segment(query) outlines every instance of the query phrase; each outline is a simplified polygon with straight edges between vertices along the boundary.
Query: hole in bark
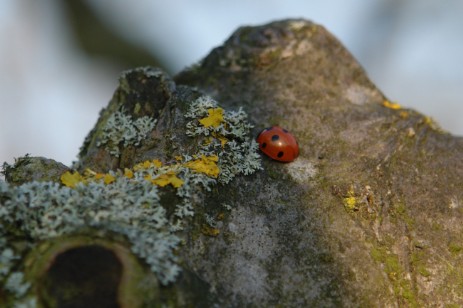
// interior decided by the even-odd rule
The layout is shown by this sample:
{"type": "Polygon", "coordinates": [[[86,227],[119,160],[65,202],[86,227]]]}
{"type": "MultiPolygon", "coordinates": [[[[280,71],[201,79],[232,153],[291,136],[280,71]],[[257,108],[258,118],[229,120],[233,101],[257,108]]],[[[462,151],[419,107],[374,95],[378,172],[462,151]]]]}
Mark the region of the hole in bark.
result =
{"type": "Polygon", "coordinates": [[[119,307],[118,300],[118,288],[122,274],[122,264],[112,251],[96,245],[92,245],[70,249],[58,255],[45,275],[43,283],[45,306],[69,308],[80,307],[119,307]]]}

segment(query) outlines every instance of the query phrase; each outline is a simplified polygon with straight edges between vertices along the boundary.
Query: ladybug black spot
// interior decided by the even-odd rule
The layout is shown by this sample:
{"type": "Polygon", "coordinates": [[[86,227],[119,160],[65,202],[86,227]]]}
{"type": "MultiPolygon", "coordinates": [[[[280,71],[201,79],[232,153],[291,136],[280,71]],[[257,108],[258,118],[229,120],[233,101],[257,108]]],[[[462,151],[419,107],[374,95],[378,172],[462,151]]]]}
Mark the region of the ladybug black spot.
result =
{"type": "Polygon", "coordinates": [[[280,138],[279,137],[278,135],[273,135],[271,139],[273,140],[271,141],[276,141],[280,138]]]}
{"type": "Polygon", "coordinates": [[[278,151],[277,157],[280,158],[285,154],[283,153],[285,152],[281,151],[279,153],[278,151]]]}
{"type": "Polygon", "coordinates": [[[264,142],[265,143],[262,143],[261,147],[264,148],[268,145],[264,142]]]}

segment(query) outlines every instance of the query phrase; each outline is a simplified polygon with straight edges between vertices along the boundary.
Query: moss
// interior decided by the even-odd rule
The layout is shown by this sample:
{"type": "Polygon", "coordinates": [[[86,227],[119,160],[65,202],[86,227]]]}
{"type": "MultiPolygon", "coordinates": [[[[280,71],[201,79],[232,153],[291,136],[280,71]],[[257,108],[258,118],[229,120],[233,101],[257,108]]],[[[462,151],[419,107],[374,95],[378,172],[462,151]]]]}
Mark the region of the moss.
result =
{"type": "Polygon", "coordinates": [[[399,263],[399,259],[398,259],[397,255],[391,254],[386,254],[384,257],[383,263],[385,264],[385,270],[391,280],[397,280],[401,273],[401,267],[399,263]]]}
{"type": "Polygon", "coordinates": [[[409,215],[405,203],[401,202],[398,202],[393,205],[391,215],[394,218],[403,221],[407,226],[409,230],[413,229],[415,222],[413,218],[409,215]]]}
{"type": "Polygon", "coordinates": [[[405,273],[403,268],[397,255],[393,253],[385,246],[375,246],[370,251],[370,255],[372,259],[384,265],[384,271],[387,275],[391,283],[396,297],[403,300],[412,307],[418,307],[416,296],[416,292],[412,286],[412,282],[405,277],[405,273]]]}
{"type": "Polygon", "coordinates": [[[416,298],[415,292],[412,290],[411,285],[409,282],[403,280],[401,283],[401,295],[410,306],[411,307],[419,307],[416,298]]]}
{"type": "Polygon", "coordinates": [[[463,298],[463,267],[459,264],[454,265],[446,260],[445,265],[446,265],[445,272],[445,278],[444,282],[440,285],[439,292],[443,294],[454,293],[459,297],[457,298],[463,298]]]}
{"type": "Polygon", "coordinates": [[[207,236],[213,237],[217,237],[220,233],[220,230],[217,228],[212,227],[204,223],[201,229],[201,233],[207,236]]]}
{"type": "Polygon", "coordinates": [[[456,243],[451,243],[448,245],[448,249],[450,253],[454,256],[456,256],[463,252],[463,247],[460,245],[456,243]]]}
{"type": "Polygon", "coordinates": [[[432,222],[431,227],[432,230],[435,231],[439,231],[443,230],[443,227],[440,223],[436,222],[432,222]]]}
{"type": "Polygon", "coordinates": [[[51,159],[47,159],[43,157],[33,157],[26,155],[15,159],[14,165],[10,165],[6,163],[3,164],[3,170],[2,172],[5,176],[5,178],[10,184],[17,185],[32,181],[38,181],[42,182],[51,181],[58,181],[61,174],[68,169],[66,166],[51,159]]]}
{"type": "Polygon", "coordinates": [[[429,277],[431,276],[431,272],[428,271],[425,265],[421,265],[421,264],[417,266],[416,269],[419,274],[424,277],[429,277]]]}
{"type": "Polygon", "coordinates": [[[411,265],[417,273],[424,277],[429,277],[431,276],[431,272],[427,269],[426,262],[425,264],[426,255],[425,251],[421,250],[420,250],[412,252],[410,260],[411,264],[411,265]]]}
{"type": "Polygon", "coordinates": [[[384,262],[384,258],[385,254],[386,253],[385,248],[381,247],[372,247],[370,251],[370,254],[374,261],[375,260],[377,262],[384,262]]]}
{"type": "MultiPolygon", "coordinates": [[[[51,264],[57,257],[65,252],[78,248],[84,249],[87,247],[98,246],[113,252],[122,265],[122,274],[119,287],[120,290],[118,299],[120,304],[127,307],[137,307],[143,305],[152,305],[157,302],[159,295],[159,287],[157,279],[154,275],[147,275],[146,271],[144,267],[123,243],[114,239],[108,241],[90,233],[86,235],[78,235],[66,236],[43,242],[32,250],[26,257],[25,264],[29,264],[26,270],[26,277],[38,277],[40,281],[35,284],[35,291],[40,297],[40,302],[44,304],[50,301],[50,295],[48,290],[44,288],[44,283],[47,278],[51,264]]],[[[79,290],[66,289],[65,292],[74,292],[79,290]]]]}

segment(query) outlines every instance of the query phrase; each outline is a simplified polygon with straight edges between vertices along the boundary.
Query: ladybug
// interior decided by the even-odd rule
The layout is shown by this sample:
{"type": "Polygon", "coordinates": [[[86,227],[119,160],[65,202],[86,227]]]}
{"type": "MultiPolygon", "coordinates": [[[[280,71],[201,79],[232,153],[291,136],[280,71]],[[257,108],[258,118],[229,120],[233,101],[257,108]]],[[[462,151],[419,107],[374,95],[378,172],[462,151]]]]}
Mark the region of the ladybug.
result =
{"type": "Polygon", "coordinates": [[[290,162],[294,160],[298,157],[299,153],[299,147],[297,142],[294,136],[285,129],[278,126],[274,126],[265,129],[258,135],[257,140],[260,150],[265,154],[271,158],[278,161],[285,162],[290,162]]]}

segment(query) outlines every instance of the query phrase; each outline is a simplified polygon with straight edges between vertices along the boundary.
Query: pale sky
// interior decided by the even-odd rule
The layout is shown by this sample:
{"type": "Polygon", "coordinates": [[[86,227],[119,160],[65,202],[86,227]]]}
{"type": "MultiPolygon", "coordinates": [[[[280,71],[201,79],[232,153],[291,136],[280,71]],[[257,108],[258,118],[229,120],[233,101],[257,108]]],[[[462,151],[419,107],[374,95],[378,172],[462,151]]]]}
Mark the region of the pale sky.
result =
{"type": "MultiPolygon", "coordinates": [[[[214,47],[220,45],[238,26],[263,24],[273,20],[302,17],[323,25],[341,40],[365,68],[371,78],[390,99],[435,118],[443,128],[457,135],[463,136],[463,37],[463,1],[410,0],[405,2],[384,0],[273,1],[169,0],[138,0],[135,7],[133,1],[111,0],[94,0],[90,2],[125,36],[154,50],[163,50],[162,56],[174,73],[198,61],[214,47]],[[401,3],[399,8],[390,5],[401,3]]],[[[34,156],[45,156],[70,165],[75,158],[84,138],[96,122],[99,110],[107,104],[116,88],[119,72],[107,64],[91,61],[73,47],[62,11],[52,1],[0,0],[0,162],[13,162],[13,158],[29,153],[34,156]]]]}

